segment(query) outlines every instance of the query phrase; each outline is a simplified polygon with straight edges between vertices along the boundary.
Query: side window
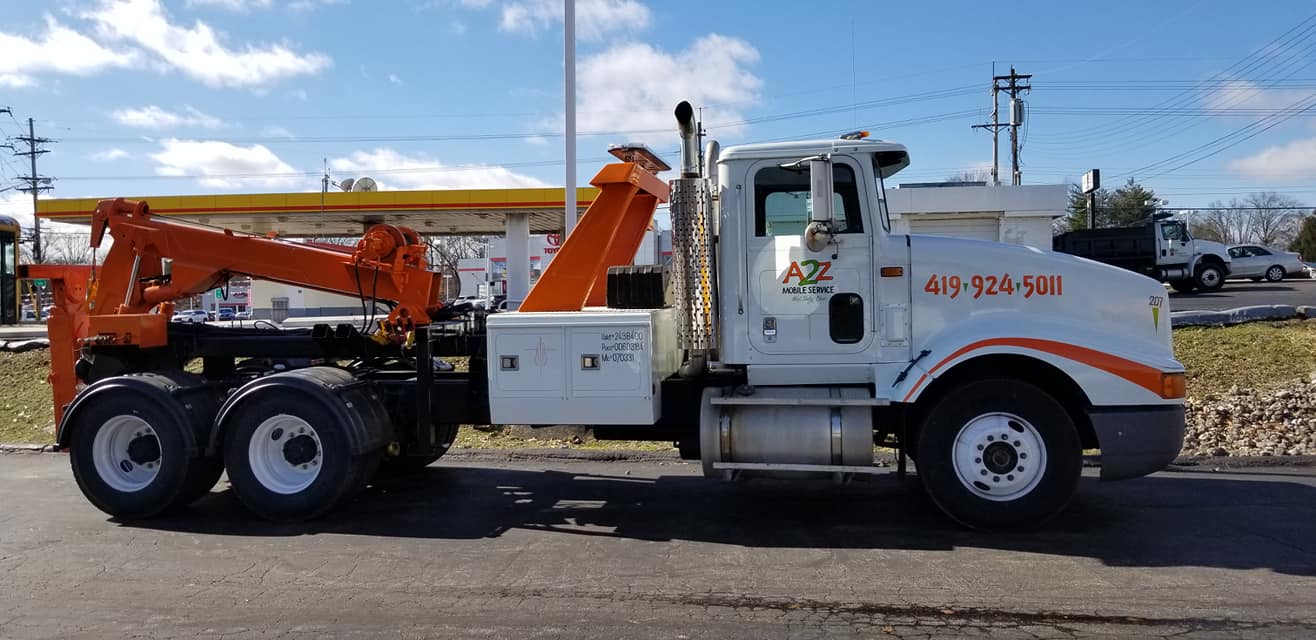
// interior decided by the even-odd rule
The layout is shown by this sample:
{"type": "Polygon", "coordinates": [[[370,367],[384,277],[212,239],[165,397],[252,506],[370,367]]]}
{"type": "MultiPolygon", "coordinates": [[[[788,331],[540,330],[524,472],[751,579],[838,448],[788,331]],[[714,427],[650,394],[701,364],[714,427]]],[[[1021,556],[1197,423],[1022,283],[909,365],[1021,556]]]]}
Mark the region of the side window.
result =
{"type": "Polygon", "coordinates": [[[1182,238],[1181,227],[1176,224],[1167,224],[1162,226],[1162,232],[1164,240],[1178,240],[1182,238]]]}
{"type": "Polygon", "coordinates": [[[1235,259],[1243,257],[1245,252],[1244,252],[1243,248],[1238,247],[1228,248],[1228,253],[1231,259],[1235,259]]]}
{"type": "MultiPolygon", "coordinates": [[[[779,167],[765,167],[757,172],[754,179],[755,235],[759,237],[770,236],[801,235],[808,222],[811,210],[809,176],[808,172],[783,169],[779,167]]],[[[833,165],[834,192],[833,197],[836,229],[838,233],[863,233],[859,191],[854,170],[851,166],[838,162],[833,165]]]]}
{"type": "Polygon", "coordinates": [[[1262,247],[1256,246],[1251,247],[1252,255],[1259,257],[1273,255],[1270,251],[1262,247]]]}

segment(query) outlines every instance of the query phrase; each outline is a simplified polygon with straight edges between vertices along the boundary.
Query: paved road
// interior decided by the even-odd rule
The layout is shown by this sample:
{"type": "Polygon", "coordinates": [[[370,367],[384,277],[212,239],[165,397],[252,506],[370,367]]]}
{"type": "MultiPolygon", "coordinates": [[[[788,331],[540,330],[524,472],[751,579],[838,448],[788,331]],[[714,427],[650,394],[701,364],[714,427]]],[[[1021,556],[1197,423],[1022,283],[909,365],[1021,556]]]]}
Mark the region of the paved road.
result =
{"type": "Polygon", "coordinates": [[[1255,283],[1248,280],[1228,280],[1222,289],[1213,293],[1202,293],[1182,294],[1170,291],[1170,307],[1172,311],[1191,310],[1224,310],[1253,305],[1316,305],[1316,279],[1292,279],[1276,283],[1261,282],[1255,283]]]}
{"type": "Polygon", "coordinates": [[[368,638],[381,637],[595,638],[1027,638],[1080,637],[1281,638],[1316,637],[1316,471],[1211,474],[1175,473],[1119,484],[1085,483],[1075,505],[1044,532],[1010,535],[976,534],[949,526],[919,494],[886,477],[842,487],[756,482],[725,484],[697,478],[695,466],[673,462],[591,462],[468,457],[434,466],[416,478],[368,491],[326,520],[306,525],[272,525],[250,519],[227,492],[216,492],[188,511],[138,527],[111,521],[81,500],[61,455],[0,455],[0,638],[368,638]]]}

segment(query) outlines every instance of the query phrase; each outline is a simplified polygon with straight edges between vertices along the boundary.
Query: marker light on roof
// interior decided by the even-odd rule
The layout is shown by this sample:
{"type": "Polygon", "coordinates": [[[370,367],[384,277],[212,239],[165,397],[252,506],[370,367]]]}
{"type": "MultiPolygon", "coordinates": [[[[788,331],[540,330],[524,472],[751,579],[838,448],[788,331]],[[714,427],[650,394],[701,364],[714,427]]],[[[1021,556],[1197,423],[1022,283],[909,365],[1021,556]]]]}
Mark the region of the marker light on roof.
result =
{"type": "Polygon", "coordinates": [[[863,130],[851,132],[842,135],[840,138],[846,140],[858,140],[867,138],[869,135],[869,131],[863,130]]]}

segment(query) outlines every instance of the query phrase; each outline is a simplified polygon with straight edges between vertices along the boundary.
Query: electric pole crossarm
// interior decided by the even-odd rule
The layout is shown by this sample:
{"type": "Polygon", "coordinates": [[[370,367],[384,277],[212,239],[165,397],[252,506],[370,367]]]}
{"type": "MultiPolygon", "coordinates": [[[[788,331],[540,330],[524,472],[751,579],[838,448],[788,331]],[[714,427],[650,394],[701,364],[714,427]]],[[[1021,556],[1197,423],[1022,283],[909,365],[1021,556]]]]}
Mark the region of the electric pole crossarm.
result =
{"type": "MultiPolygon", "coordinates": [[[[33,236],[33,260],[38,264],[43,262],[41,239],[40,219],[37,215],[37,205],[40,192],[52,190],[53,179],[39,175],[37,171],[37,157],[50,151],[39,146],[53,142],[52,138],[36,137],[33,117],[28,119],[28,135],[10,138],[26,145],[26,150],[20,150],[11,144],[2,145],[13,151],[15,156],[27,156],[29,160],[30,174],[15,177],[27,185],[16,189],[32,195],[32,206],[34,231],[33,236]]],[[[0,112],[13,114],[7,109],[0,109],[0,112]]]]}

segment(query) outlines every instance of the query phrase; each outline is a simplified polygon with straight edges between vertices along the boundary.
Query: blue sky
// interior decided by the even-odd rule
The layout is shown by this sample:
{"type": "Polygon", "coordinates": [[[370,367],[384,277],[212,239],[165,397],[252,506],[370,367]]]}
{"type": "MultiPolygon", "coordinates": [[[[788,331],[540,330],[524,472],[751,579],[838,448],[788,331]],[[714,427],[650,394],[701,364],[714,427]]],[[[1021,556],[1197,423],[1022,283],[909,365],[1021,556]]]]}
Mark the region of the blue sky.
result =
{"type": "MultiPolygon", "coordinates": [[[[1264,188],[1316,203],[1316,110],[1298,111],[1316,101],[1316,4],[1305,2],[1020,2],[989,5],[967,2],[579,0],[578,87],[581,132],[605,132],[578,138],[581,185],[604,163],[608,143],[641,139],[675,161],[671,108],[682,98],[704,107],[706,128],[724,143],[825,136],[860,127],[910,146],[913,163],[896,182],[937,180],[990,163],[990,135],[969,125],[987,120],[991,67],[1034,75],[1022,155],[1025,184],[1073,182],[1089,167],[1101,167],[1108,186],[1134,174],[1177,207],[1201,206],[1264,188]]],[[[0,104],[11,107],[18,121],[0,115],[0,134],[17,135],[19,121],[35,117],[38,135],[56,139],[38,169],[55,179],[55,197],[316,190],[324,158],[336,179],[370,174],[387,188],[562,185],[562,60],[560,0],[58,0],[47,2],[9,0],[0,16],[0,104]]],[[[0,161],[0,188],[25,169],[17,157],[0,161]]],[[[23,197],[10,190],[0,194],[6,212],[23,214],[23,197]]],[[[1008,151],[1002,136],[1003,177],[1008,175],[1008,151]]]]}

